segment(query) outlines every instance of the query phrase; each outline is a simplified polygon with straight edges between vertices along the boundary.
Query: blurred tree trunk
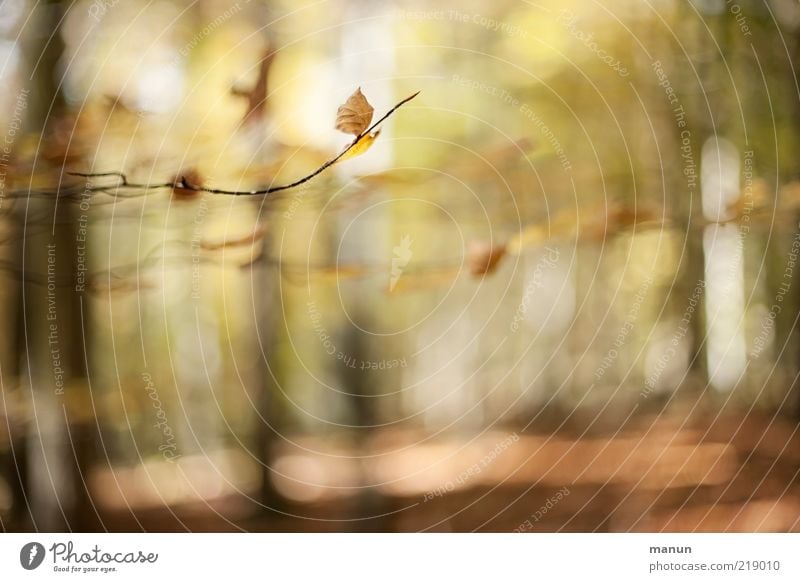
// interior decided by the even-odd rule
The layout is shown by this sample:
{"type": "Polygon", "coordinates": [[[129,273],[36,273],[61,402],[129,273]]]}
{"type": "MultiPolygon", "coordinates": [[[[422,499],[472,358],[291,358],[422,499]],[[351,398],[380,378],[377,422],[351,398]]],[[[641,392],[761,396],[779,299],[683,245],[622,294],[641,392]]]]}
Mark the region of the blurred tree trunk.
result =
{"type": "MultiPolygon", "coordinates": [[[[368,457],[372,452],[370,447],[376,433],[375,427],[379,422],[376,406],[380,399],[375,397],[379,394],[380,384],[370,378],[369,371],[356,367],[345,366],[341,373],[341,380],[344,392],[348,394],[348,408],[352,415],[352,425],[357,434],[357,446],[359,481],[360,488],[354,500],[352,525],[355,532],[374,532],[389,531],[390,508],[387,500],[377,487],[369,486],[370,475],[366,465],[368,457]]],[[[343,352],[357,361],[366,362],[371,361],[374,355],[369,351],[363,330],[371,327],[375,323],[371,321],[367,309],[351,314],[354,322],[346,329],[343,344],[343,352]]],[[[366,296],[361,304],[365,306],[368,302],[366,296]]]]}
{"type": "MultiPolygon", "coordinates": [[[[794,79],[800,79],[800,34],[796,29],[788,33],[791,50],[791,57],[794,79]]],[[[793,83],[787,83],[790,94],[789,101],[792,105],[791,118],[795,128],[800,127],[800,96],[797,85],[793,83]]],[[[800,388],[795,380],[788,388],[794,392],[788,399],[787,408],[790,415],[795,419],[800,420],[800,388]]],[[[796,341],[793,351],[795,370],[800,369],[800,341],[796,341]]],[[[800,284],[798,284],[792,294],[796,309],[800,312],[800,284]]],[[[800,180],[800,169],[796,161],[794,167],[790,168],[793,180],[800,180]]],[[[778,189],[782,186],[780,176],[776,176],[778,189]]],[[[794,217],[797,224],[798,216],[796,212],[794,217]]]]}
{"type": "Polygon", "coordinates": [[[281,401],[279,387],[277,381],[277,358],[276,341],[281,320],[279,307],[281,303],[279,296],[280,288],[278,282],[280,275],[280,268],[272,268],[268,260],[271,255],[271,247],[266,236],[262,244],[262,256],[268,259],[261,262],[261,267],[253,274],[261,283],[255,287],[260,291],[260,295],[254,300],[257,307],[257,322],[259,353],[261,359],[260,374],[261,381],[258,387],[258,414],[256,434],[257,454],[262,468],[260,497],[259,501],[267,512],[283,509],[283,500],[273,486],[271,466],[276,438],[280,430],[278,408],[281,401]]]}
{"type": "MultiPolygon", "coordinates": [[[[27,456],[26,487],[33,529],[41,531],[85,530],[92,511],[85,478],[93,442],[88,415],[80,409],[87,403],[86,338],[83,332],[84,305],[75,288],[76,243],[75,206],[62,200],[30,200],[26,201],[25,216],[46,216],[52,225],[41,234],[26,234],[22,240],[22,269],[25,279],[22,296],[24,351],[22,368],[27,371],[33,410],[33,418],[27,434],[27,456]]],[[[35,35],[27,38],[26,55],[32,66],[31,78],[30,129],[44,132],[39,146],[43,149],[52,147],[49,131],[57,126],[64,106],[56,75],[64,46],[59,32],[64,6],[61,2],[39,3],[34,9],[35,35]]],[[[57,166],[66,161],[69,151],[63,151],[64,160],[52,160],[57,166]]],[[[50,172],[48,168],[34,167],[36,174],[50,172]]],[[[60,178],[60,172],[51,172],[55,185],[60,178]]]]}
{"type": "MultiPolygon", "coordinates": [[[[686,308],[686,303],[698,281],[705,281],[705,265],[703,244],[703,225],[702,204],[699,180],[699,157],[703,138],[712,128],[710,122],[708,108],[705,102],[705,85],[708,81],[709,66],[698,65],[698,75],[704,85],[698,87],[698,80],[680,67],[673,68],[682,75],[674,84],[687,116],[687,128],[691,133],[691,152],[697,174],[696,186],[688,195],[680,195],[676,208],[676,224],[684,225],[687,242],[683,259],[683,274],[680,286],[680,302],[682,310],[686,308]]],[[[704,294],[690,322],[690,368],[694,376],[707,382],[708,374],[704,350],[705,326],[705,305],[707,298],[704,294]]],[[[686,44],[689,58],[694,60],[706,50],[707,32],[703,24],[688,4],[682,3],[676,13],[676,21],[683,24],[689,40],[686,44]]],[[[680,172],[675,192],[687,193],[687,180],[680,172]]],[[[680,130],[672,119],[675,130],[674,151],[680,152],[681,144],[680,130]]],[[[683,162],[679,154],[677,160],[682,168],[683,162]]]]}

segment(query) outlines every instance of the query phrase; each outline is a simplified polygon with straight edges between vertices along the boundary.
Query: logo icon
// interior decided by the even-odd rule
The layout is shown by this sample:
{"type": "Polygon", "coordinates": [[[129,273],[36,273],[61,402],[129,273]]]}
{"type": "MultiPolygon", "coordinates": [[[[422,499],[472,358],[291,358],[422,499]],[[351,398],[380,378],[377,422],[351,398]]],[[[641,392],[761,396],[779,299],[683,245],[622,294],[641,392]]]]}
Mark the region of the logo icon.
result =
{"type": "Polygon", "coordinates": [[[391,263],[390,292],[393,291],[403,272],[403,269],[407,266],[413,255],[411,248],[413,241],[409,235],[404,235],[399,244],[393,248],[393,257],[391,263]]]}
{"type": "Polygon", "coordinates": [[[37,542],[29,542],[23,546],[20,552],[20,562],[23,568],[27,570],[33,570],[40,566],[45,557],[45,549],[43,545],[37,542]]]}

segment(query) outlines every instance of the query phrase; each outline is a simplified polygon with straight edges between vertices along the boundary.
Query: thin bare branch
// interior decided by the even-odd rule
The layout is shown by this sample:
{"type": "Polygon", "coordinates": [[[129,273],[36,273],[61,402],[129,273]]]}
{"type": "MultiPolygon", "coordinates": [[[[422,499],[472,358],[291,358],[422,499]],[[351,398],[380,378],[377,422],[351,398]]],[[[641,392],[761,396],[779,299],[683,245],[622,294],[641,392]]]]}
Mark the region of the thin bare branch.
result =
{"type": "MultiPolygon", "coordinates": [[[[419,91],[400,101],[351,142],[344,150],[309,174],[288,184],[261,189],[245,191],[211,188],[188,183],[184,177],[179,177],[174,183],[146,184],[130,183],[124,173],[115,171],[99,173],[84,173],[70,172],[70,175],[92,179],[101,177],[114,176],[121,180],[117,187],[124,188],[143,189],[178,188],[219,195],[248,196],[267,195],[297,187],[311,180],[335,164],[376,128],[401,107],[419,95],[419,91]]],[[[102,188],[107,189],[109,185],[102,188]]]]}

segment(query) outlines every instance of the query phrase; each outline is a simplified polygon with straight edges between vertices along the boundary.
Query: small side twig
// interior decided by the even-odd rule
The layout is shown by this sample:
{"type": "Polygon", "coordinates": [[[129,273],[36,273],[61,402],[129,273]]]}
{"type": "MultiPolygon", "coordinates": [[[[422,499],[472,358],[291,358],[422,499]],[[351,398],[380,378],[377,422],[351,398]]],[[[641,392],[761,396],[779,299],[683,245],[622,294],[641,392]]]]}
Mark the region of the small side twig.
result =
{"type": "Polygon", "coordinates": [[[112,176],[120,178],[120,183],[113,186],[102,186],[89,191],[103,191],[113,187],[119,188],[123,187],[136,189],[141,188],[159,188],[172,187],[174,183],[155,184],[133,183],[128,182],[127,176],[123,172],[117,171],[108,171],[110,172],[94,173],[68,172],[68,175],[89,178],[96,178],[112,176]]]}

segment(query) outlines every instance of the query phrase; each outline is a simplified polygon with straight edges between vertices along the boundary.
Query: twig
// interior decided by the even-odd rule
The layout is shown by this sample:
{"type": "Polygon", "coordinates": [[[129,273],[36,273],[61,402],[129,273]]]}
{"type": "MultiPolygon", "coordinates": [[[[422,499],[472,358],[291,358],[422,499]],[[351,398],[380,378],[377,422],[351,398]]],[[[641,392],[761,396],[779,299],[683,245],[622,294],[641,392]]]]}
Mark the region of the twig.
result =
{"type": "Polygon", "coordinates": [[[150,189],[167,188],[178,188],[200,192],[223,195],[242,196],[267,195],[297,187],[311,180],[335,164],[357,145],[378,126],[402,106],[416,97],[419,91],[400,101],[380,118],[353,140],[344,150],[309,174],[288,184],[255,190],[245,191],[230,190],[206,187],[188,183],[183,175],[174,182],[158,184],[146,184],[130,183],[124,173],[116,171],[97,173],[87,173],[69,172],[70,175],[87,178],[114,176],[120,178],[121,182],[117,187],[150,189]]]}
{"type": "Polygon", "coordinates": [[[117,171],[108,171],[110,172],[94,173],[67,172],[68,175],[87,178],[95,178],[113,176],[120,178],[120,183],[114,186],[105,185],[86,189],[87,192],[104,192],[112,188],[152,189],[165,188],[171,188],[177,185],[174,183],[151,184],[141,183],[134,183],[128,182],[127,176],[123,172],[117,171]]]}

